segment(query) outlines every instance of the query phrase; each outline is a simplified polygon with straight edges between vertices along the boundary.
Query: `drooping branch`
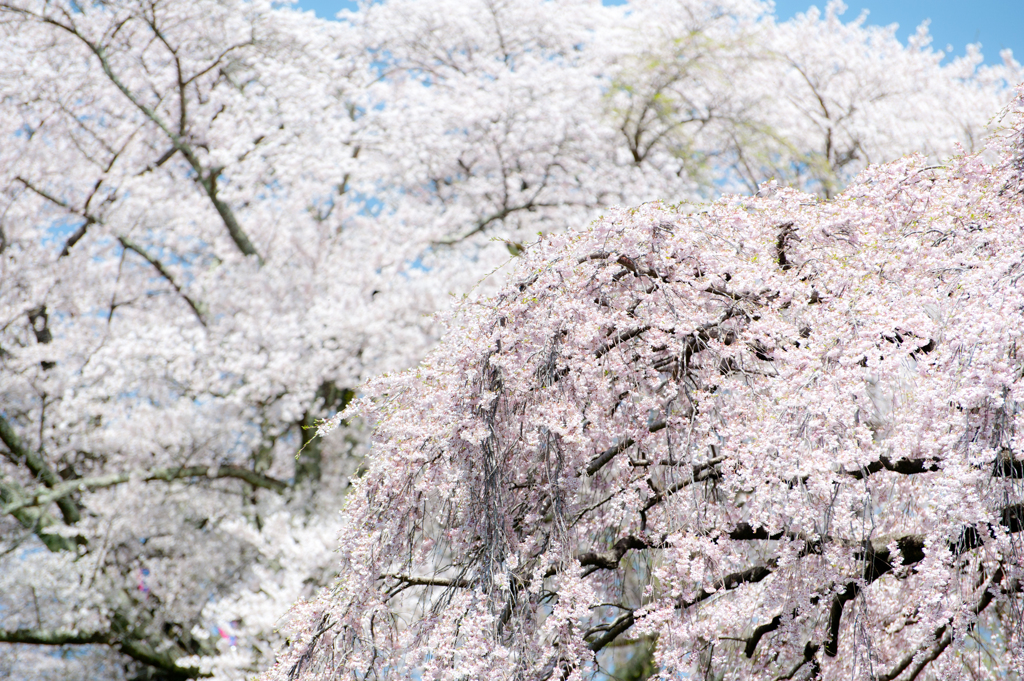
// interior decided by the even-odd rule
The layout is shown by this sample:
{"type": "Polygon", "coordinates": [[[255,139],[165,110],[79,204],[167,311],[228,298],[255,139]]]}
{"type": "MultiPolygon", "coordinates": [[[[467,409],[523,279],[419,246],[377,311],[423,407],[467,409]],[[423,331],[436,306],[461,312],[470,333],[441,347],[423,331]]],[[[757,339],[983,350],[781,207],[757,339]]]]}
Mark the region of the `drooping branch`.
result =
{"type": "MultiPolygon", "coordinates": [[[[731,590],[747,583],[755,583],[764,579],[771,574],[774,568],[774,564],[760,566],[727,575],[720,580],[716,581],[711,591],[701,589],[693,598],[679,602],[679,608],[684,609],[703,601],[724,590],[731,590]]],[[[627,611],[610,624],[596,627],[587,632],[586,637],[602,632],[600,636],[589,644],[589,648],[594,652],[599,651],[613,642],[623,633],[632,627],[635,622],[633,611],[627,611]]]]}
{"type": "Polygon", "coordinates": [[[817,678],[820,667],[815,657],[821,646],[808,642],[804,648],[802,657],[788,673],[777,677],[777,681],[785,681],[793,678],[804,665],[810,663],[813,669],[811,674],[806,678],[817,678]]]}
{"type": "MultiPolygon", "coordinates": [[[[917,660],[906,681],[912,681],[917,678],[927,665],[939,657],[952,642],[953,638],[953,629],[948,622],[937,629],[935,633],[935,643],[910,653],[903,658],[889,671],[878,676],[878,681],[892,681],[898,677],[917,660]]],[[[985,610],[994,599],[994,586],[1003,580],[1003,572],[1000,567],[986,582],[982,588],[982,595],[977,604],[971,608],[972,614],[976,616],[985,610]]],[[[1009,590],[1016,590],[1016,579],[1009,590]]]]}
{"type": "MultiPolygon", "coordinates": [[[[845,604],[857,596],[861,590],[861,582],[851,581],[845,585],[844,590],[834,596],[830,608],[826,639],[824,643],[824,653],[831,657],[835,657],[838,651],[838,641],[840,624],[845,604]]],[[[870,584],[895,569],[896,559],[887,548],[877,549],[868,543],[863,559],[865,565],[862,580],[864,585],[870,584]]],[[[897,545],[903,567],[916,565],[925,558],[925,544],[924,537],[915,535],[898,538],[897,545]]],[[[985,542],[982,536],[974,527],[965,527],[960,532],[957,540],[949,542],[948,548],[955,558],[968,551],[981,546],[985,542]]],[[[1024,529],[1024,505],[1016,504],[1005,507],[1000,513],[1000,522],[1010,533],[1017,533],[1024,529]]],[[[993,530],[989,527],[989,534],[993,534],[993,530]]]]}
{"type": "Polygon", "coordinates": [[[748,659],[752,657],[761,639],[765,635],[776,630],[781,626],[782,620],[782,615],[777,615],[769,622],[756,627],[751,636],[747,639],[744,650],[745,655],[748,659]]]}
{"type": "MultiPolygon", "coordinates": [[[[586,470],[587,476],[592,476],[600,470],[617,455],[635,444],[634,440],[627,437],[620,442],[608,448],[592,459],[588,465],[586,470]]],[[[667,424],[664,420],[652,424],[649,428],[649,432],[653,433],[661,430],[665,428],[667,424]]]]}
{"type": "Polygon", "coordinates": [[[646,325],[617,333],[599,347],[595,353],[595,358],[600,358],[622,343],[641,335],[650,329],[650,326],[646,325]]]}
{"type": "Polygon", "coordinates": [[[788,221],[778,226],[780,230],[776,245],[776,256],[779,267],[784,271],[791,269],[793,265],[788,256],[787,250],[791,241],[800,239],[795,234],[794,222],[788,221]]]}
{"type": "Polygon", "coordinates": [[[662,490],[655,489],[655,493],[644,505],[641,513],[645,513],[668,497],[678,492],[693,483],[719,478],[720,474],[716,466],[724,461],[724,457],[716,457],[706,462],[693,465],[691,477],[679,481],[662,490]]]}
{"type": "MultiPolygon", "coordinates": [[[[856,597],[865,586],[892,572],[898,563],[909,568],[925,559],[925,541],[922,535],[908,535],[896,539],[898,559],[884,546],[876,547],[870,544],[861,557],[864,563],[862,581],[852,581],[843,586],[843,591],[836,594],[831,602],[824,651],[826,655],[833,657],[837,654],[839,629],[845,604],[856,597]]],[[[958,539],[949,542],[948,548],[956,557],[985,543],[982,534],[972,527],[965,527],[958,535],[958,539]]],[[[1000,523],[1008,531],[1014,533],[1024,530],[1024,504],[1014,504],[999,510],[1000,523]]],[[[727,535],[734,540],[778,540],[784,533],[770,533],[762,528],[754,528],[746,523],[742,523],[727,535]]],[[[745,653],[748,658],[752,656],[761,638],[766,634],[777,629],[781,623],[780,616],[776,616],[771,622],[758,627],[750,638],[746,640],[745,653]]],[[[729,588],[726,582],[748,574],[762,575],[763,568],[753,568],[725,578],[721,583],[729,588]]],[[[814,552],[805,548],[805,553],[814,552]]]]}
{"type": "Polygon", "coordinates": [[[1020,479],[1024,478],[1024,461],[1015,459],[1008,451],[1003,451],[996,459],[993,468],[993,477],[1001,477],[1013,479],[1020,479]]]}
{"type": "Polygon", "coordinates": [[[680,600],[679,607],[685,609],[701,602],[724,590],[733,590],[744,584],[751,583],[757,583],[763,580],[773,573],[776,568],[776,563],[773,558],[764,565],[756,566],[729,574],[714,583],[709,591],[702,587],[692,598],[680,600]]]}
{"type": "Polygon", "coordinates": [[[95,224],[95,220],[90,216],[85,219],[82,224],[67,240],[58,257],[61,258],[68,256],[71,250],[85,235],[89,227],[93,224],[95,224]]]}

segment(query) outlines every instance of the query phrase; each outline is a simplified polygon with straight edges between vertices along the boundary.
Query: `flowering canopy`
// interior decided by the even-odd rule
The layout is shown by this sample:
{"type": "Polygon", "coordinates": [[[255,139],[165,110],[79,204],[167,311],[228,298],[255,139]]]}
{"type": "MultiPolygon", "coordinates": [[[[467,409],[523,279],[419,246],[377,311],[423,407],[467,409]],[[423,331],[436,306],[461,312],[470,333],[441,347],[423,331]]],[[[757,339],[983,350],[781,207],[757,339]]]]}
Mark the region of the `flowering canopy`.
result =
{"type": "Polygon", "coordinates": [[[970,154],[933,167],[916,157],[869,168],[832,202],[766,184],[754,198],[728,197],[706,206],[652,204],[613,212],[579,233],[543,240],[527,248],[509,285],[490,301],[464,304],[439,347],[416,370],[376,380],[357,410],[376,422],[368,468],[349,498],[341,541],[341,577],[331,591],[295,610],[294,642],[267,679],[323,678],[349,671],[357,678],[488,679],[588,678],[600,670],[624,673],[615,650],[650,647],[662,678],[916,678],[996,677],[1024,664],[1021,580],[1024,575],[1024,443],[1021,438],[1024,396],[1024,203],[1019,129],[991,147],[1001,157],[995,167],[970,154]]]}
{"type": "Polygon", "coordinates": [[[506,261],[518,243],[584,225],[610,206],[717,196],[724,191],[754,191],[766,177],[822,196],[835,193],[867,164],[917,151],[935,160],[980,144],[1023,71],[1007,52],[1001,65],[983,66],[977,50],[945,62],[922,31],[904,46],[890,29],[840,20],[841,2],[777,23],[768,3],[752,0],[636,0],[610,8],[596,0],[367,0],[333,23],[272,0],[0,0],[0,670],[0,675],[39,680],[134,676],[244,678],[268,666],[280,641],[276,622],[295,600],[332,581],[338,508],[364,448],[357,428],[313,440],[311,426],[344,405],[368,376],[413,365],[437,337],[431,315],[506,261]]]}

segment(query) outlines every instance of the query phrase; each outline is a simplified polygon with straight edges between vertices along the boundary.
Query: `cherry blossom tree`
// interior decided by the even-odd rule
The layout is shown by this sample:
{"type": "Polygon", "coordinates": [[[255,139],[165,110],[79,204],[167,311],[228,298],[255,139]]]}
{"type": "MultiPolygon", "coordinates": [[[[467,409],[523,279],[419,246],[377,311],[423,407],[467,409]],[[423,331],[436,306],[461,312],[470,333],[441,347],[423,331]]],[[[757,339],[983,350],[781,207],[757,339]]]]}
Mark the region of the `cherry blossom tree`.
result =
{"type": "Polygon", "coordinates": [[[660,678],[855,679],[1016,678],[1023,667],[1024,480],[1022,334],[1024,330],[1024,125],[1015,111],[1016,127],[991,143],[992,165],[977,153],[932,166],[918,155],[867,169],[833,201],[766,183],[755,197],[728,196],[712,204],[650,204],[611,212],[585,229],[528,245],[509,283],[493,299],[466,302],[450,318],[446,338],[416,369],[371,381],[354,411],[375,423],[367,468],[346,502],[339,577],[332,589],[295,609],[291,645],[267,679],[360,678],[473,679],[580,679],[622,674],[622,650],[651,651],[660,678]]]}
{"type": "Polygon", "coordinates": [[[330,575],[330,529],[351,467],[352,441],[312,442],[309,425],[344,405],[366,373],[404,365],[419,352],[430,333],[417,302],[392,283],[396,265],[382,238],[359,230],[358,203],[342,201],[356,156],[361,60],[346,58],[344,28],[262,2],[123,2],[95,4],[24,2],[0,4],[4,49],[0,101],[4,144],[0,150],[0,320],[3,559],[0,640],[8,643],[87,646],[60,666],[45,649],[3,646],[4,662],[13,676],[78,673],[86,679],[128,673],[175,678],[200,674],[199,656],[243,674],[269,653],[275,619],[295,598],[330,575]],[[374,308],[399,304],[398,316],[374,308]],[[325,306],[346,311],[340,318],[325,313],[325,306]]]}
{"type": "MultiPolygon", "coordinates": [[[[823,14],[814,8],[788,22],[775,23],[749,3],[737,3],[731,12],[723,12],[720,5],[704,6],[704,12],[671,12],[661,3],[649,7],[636,26],[658,26],[658,30],[644,32],[629,56],[621,59],[611,99],[631,156],[640,164],[654,165],[665,175],[697,174],[720,188],[752,192],[768,178],[827,197],[847,184],[864,167],[917,151],[937,160],[957,152],[957,145],[974,152],[983,146],[987,121],[1005,102],[1003,93],[1022,78],[1020,67],[1007,52],[1002,66],[984,68],[976,45],[964,56],[942,65],[943,53],[932,50],[925,23],[904,47],[894,36],[895,27],[867,26],[865,14],[846,24],[839,19],[846,6],[831,1],[823,14]]],[[[666,183],[657,197],[680,196],[678,188],[666,183]]]]}
{"type": "Polygon", "coordinates": [[[725,191],[751,192],[769,178],[828,197],[866,166],[918,151],[937,161],[963,149],[980,149],[990,118],[1009,101],[1009,91],[1024,75],[1007,52],[1004,66],[982,67],[977,52],[944,65],[923,29],[906,47],[887,29],[866,25],[863,17],[848,24],[840,22],[841,3],[831,3],[823,16],[815,11],[778,24],[762,3],[737,0],[724,2],[636,1],[614,9],[589,2],[541,3],[513,0],[483,2],[391,0],[349,15],[384,76],[372,90],[382,112],[375,120],[390,170],[385,184],[401,194],[395,219],[417,222],[435,230],[439,245],[474,239],[482,245],[496,235],[512,243],[587,223],[601,208],[649,201],[711,198],[725,191]]]}
{"type": "Polygon", "coordinates": [[[349,479],[365,452],[365,432],[356,418],[324,439],[313,438],[315,423],[344,409],[371,376],[416,364],[437,337],[433,312],[449,308],[450,293],[484,296],[502,286],[505,263],[535,236],[580,228],[609,207],[656,199],[693,200],[751,189],[770,177],[822,195],[834,193],[868,163],[918,151],[936,159],[977,145],[1021,73],[1012,58],[991,69],[969,59],[944,66],[923,35],[906,48],[888,32],[839,20],[841,7],[778,24],[765,4],[743,0],[638,0],[619,8],[588,1],[500,0],[366,3],[339,22],[326,22],[267,0],[0,0],[0,572],[0,674],[21,678],[242,678],[267,666],[284,640],[277,630],[282,613],[339,574],[333,551],[349,479]]]}

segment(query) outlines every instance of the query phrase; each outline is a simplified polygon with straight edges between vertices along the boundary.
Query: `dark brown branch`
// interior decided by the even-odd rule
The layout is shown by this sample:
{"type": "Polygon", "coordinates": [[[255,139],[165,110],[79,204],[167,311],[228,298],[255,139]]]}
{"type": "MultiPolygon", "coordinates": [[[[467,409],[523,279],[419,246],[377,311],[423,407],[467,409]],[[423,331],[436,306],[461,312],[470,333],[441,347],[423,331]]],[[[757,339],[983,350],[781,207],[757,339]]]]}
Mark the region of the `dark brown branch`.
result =
{"type": "MultiPolygon", "coordinates": [[[[618,454],[627,449],[635,444],[634,440],[630,438],[625,438],[619,443],[608,448],[591,460],[587,467],[586,472],[588,476],[594,475],[618,454]]],[[[666,427],[667,423],[663,420],[652,424],[649,428],[650,433],[658,432],[666,427]]]]}
{"type": "Polygon", "coordinates": [[[1005,451],[995,460],[993,468],[993,477],[1000,477],[1014,479],[1020,479],[1024,478],[1024,461],[1013,458],[1011,452],[1005,451]]]}
{"type": "Polygon", "coordinates": [[[634,261],[625,255],[621,255],[615,262],[623,266],[627,270],[637,276],[645,275],[651,278],[658,279],[667,283],[670,283],[668,279],[651,268],[638,267],[634,261]]]}
{"type": "Polygon", "coordinates": [[[729,574],[715,582],[711,591],[701,588],[694,597],[688,600],[681,601],[679,607],[683,609],[690,607],[707,599],[723,590],[732,590],[746,583],[758,583],[770,575],[776,567],[773,559],[768,564],[729,574]]]}
{"type": "Polygon", "coordinates": [[[646,325],[638,328],[618,333],[600,346],[595,353],[595,358],[598,359],[623,342],[627,341],[644,333],[652,327],[646,325]]]}
{"type": "Polygon", "coordinates": [[[712,285],[704,289],[705,292],[729,298],[734,301],[739,301],[747,297],[742,294],[731,292],[724,288],[712,285]]]}
{"type": "Polygon", "coordinates": [[[434,586],[450,588],[469,588],[474,584],[470,580],[464,579],[453,579],[422,577],[400,574],[386,574],[381,577],[395,579],[409,586],[434,586]]]}
{"type": "Polygon", "coordinates": [[[601,552],[590,551],[579,555],[578,559],[582,567],[592,566],[598,568],[612,570],[616,569],[625,553],[631,549],[639,550],[652,547],[650,543],[637,537],[631,535],[618,540],[609,551],[601,552]]]}
{"type": "Polygon", "coordinates": [[[22,177],[18,176],[15,179],[32,192],[56,205],[74,213],[78,213],[84,220],[83,224],[71,236],[67,241],[57,259],[59,259],[69,255],[71,248],[80,240],[84,237],[88,229],[91,225],[99,222],[94,216],[74,209],[66,202],[39,188],[22,177]]]}
{"type": "Polygon", "coordinates": [[[655,495],[646,502],[642,512],[646,512],[669,496],[683,489],[693,483],[718,478],[720,474],[715,467],[724,460],[724,457],[717,457],[702,464],[697,464],[693,466],[693,475],[688,479],[681,480],[663,490],[656,491],[655,495]]]}
{"type": "Polygon", "coordinates": [[[74,210],[68,203],[35,186],[27,180],[19,176],[14,179],[23,184],[29,190],[54,204],[72,212],[79,213],[84,220],[83,224],[72,234],[66,242],[59,255],[58,259],[68,256],[70,251],[85,235],[90,226],[99,222],[95,217],[90,214],[74,210]]]}
{"type": "Polygon", "coordinates": [[[1007,528],[1007,531],[1013,533],[1021,532],[1024,528],[1024,504],[1013,504],[1002,509],[1000,513],[1000,524],[1007,528]]]}
{"type": "Polygon", "coordinates": [[[883,470],[894,472],[903,475],[911,475],[939,471],[939,458],[915,459],[901,459],[894,462],[887,457],[883,456],[876,461],[870,463],[863,467],[852,470],[843,470],[843,474],[859,480],[883,470]]]}
{"type": "Polygon", "coordinates": [[[39,188],[20,176],[13,178],[28,189],[39,196],[59,206],[69,210],[72,210],[70,206],[64,201],[39,188]]]}
{"type": "MultiPolygon", "coordinates": [[[[778,540],[787,535],[787,533],[782,531],[774,533],[769,533],[765,528],[760,526],[756,528],[745,522],[741,522],[732,530],[727,534],[729,539],[741,541],[762,540],[778,540]]],[[[803,539],[794,535],[788,535],[792,538],[797,539],[803,539]]]]}
{"type": "Polygon", "coordinates": [[[786,271],[792,268],[792,264],[788,259],[786,251],[790,241],[794,240],[795,234],[794,224],[791,220],[779,225],[780,233],[777,240],[776,247],[776,254],[779,267],[784,271],[786,271]]]}
{"type": "Polygon", "coordinates": [[[70,253],[70,249],[80,240],[84,237],[88,229],[91,225],[100,222],[93,216],[85,212],[75,210],[66,202],[35,186],[27,180],[19,176],[14,179],[19,182],[32,192],[56,205],[72,212],[78,213],[84,220],[83,224],[71,236],[67,241],[57,259],[65,257],[70,253]]]}
{"type": "MultiPolygon", "coordinates": [[[[777,681],[784,681],[793,678],[802,667],[809,662],[815,667],[815,671],[817,671],[817,663],[814,659],[820,646],[809,642],[804,646],[803,659],[798,662],[787,674],[778,677],[777,681]]],[[[807,678],[813,678],[817,674],[813,674],[807,678]]]]}
{"type": "Polygon", "coordinates": [[[860,592],[860,586],[855,582],[849,582],[842,591],[834,596],[830,606],[828,624],[828,630],[824,645],[824,653],[829,657],[836,657],[838,649],[839,630],[845,604],[855,598],[860,592]]]}
{"type": "Polygon", "coordinates": [[[605,647],[633,625],[635,621],[633,611],[629,611],[618,617],[607,629],[588,632],[588,634],[603,631],[601,635],[589,644],[589,648],[596,653],[605,647]]]}
{"type": "MultiPolygon", "coordinates": [[[[861,592],[861,584],[855,580],[844,585],[843,591],[834,595],[830,607],[826,639],[824,643],[824,654],[830,657],[835,657],[838,650],[839,629],[845,604],[855,598],[861,592]]],[[[865,584],[870,584],[895,569],[895,558],[887,548],[876,550],[869,542],[862,557],[864,561],[864,568],[862,579],[865,584]]],[[[897,545],[901,561],[904,566],[914,565],[925,558],[923,537],[911,535],[897,539],[897,545]]]]}
{"type": "Polygon", "coordinates": [[[777,615],[768,623],[756,627],[750,638],[747,639],[744,652],[747,658],[751,658],[753,655],[759,642],[763,636],[778,629],[781,625],[782,619],[781,615],[777,615]]]}
{"type": "MultiPolygon", "coordinates": [[[[665,543],[654,543],[631,535],[620,539],[609,550],[604,552],[590,551],[582,553],[577,556],[580,566],[588,569],[584,571],[583,576],[585,577],[597,570],[601,569],[616,570],[622,558],[630,549],[639,550],[653,548],[665,548],[665,543]]],[[[559,572],[559,567],[550,567],[544,576],[549,577],[553,576],[559,572]]]]}
{"type": "Polygon", "coordinates": [[[586,256],[581,257],[577,259],[577,263],[580,264],[592,260],[596,260],[607,259],[611,254],[607,252],[603,251],[599,251],[586,256]]]}
{"type": "MultiPolygon", "coordinates": [[[[834,595],[829,614],[828,633],[824,646],[824,653],[832,658],[837,654],[839,629],[842,615],[845,604],[859,594],[861,588],[860,583],[851,581],[845,587],[843,593],[834,595]]],[[[870,584],[894,569],[895,558],[891,556],[888,549],[876,550],[869,544],[863,557],[865,565],[863,576],[863,584],[870,584]]],[[[897,543],[901,561],[904,566],[911,566],[923,560],[925,556],[923,537],[914,535],[898,538],[897,543]]],[[[983,544],[982,536],[974,527],[967,527],[962,530],[958,539],[947,546],[954,556],[958,556],[983,544]]],[[[1001,512],[1001,524],[1011,532],[1020,532],[1024,527],[1024,505],[1017,504],[1005,507],[1001,512]]]]}
{"type": "Polygon", "coordinates": [[[173,146],[165,152],[154,164],[153,167],[156,168],[162,167],[162,165],[172,158],[174,154],[178,152],[177,148],[173,146]]]}
{"type": "Polygon", "coordinates": [[[86,235],[88,228],[96,221],[90,216],[85,218],[83,224],[69,237],[57,258],[62,258],[68,256],[71,249],[86,235]]]}
{"type": "Polygon", "coordinates": [[[630,438],[626,438],[615,445],[606,449],[600,454],[590,461],[586,470],[587,475],[592,476],[602,468],[613,458],[633,445],[636,442],[630,438]]]}

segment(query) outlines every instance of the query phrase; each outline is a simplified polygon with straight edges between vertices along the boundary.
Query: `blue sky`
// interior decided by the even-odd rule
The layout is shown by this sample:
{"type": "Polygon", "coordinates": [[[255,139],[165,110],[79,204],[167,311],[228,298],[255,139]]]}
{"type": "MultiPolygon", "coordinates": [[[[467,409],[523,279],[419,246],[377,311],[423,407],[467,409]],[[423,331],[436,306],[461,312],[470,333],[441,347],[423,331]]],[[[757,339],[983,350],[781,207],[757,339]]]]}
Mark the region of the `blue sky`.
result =
{"type": "MultiPolygon", "coordinates": [[[[952,46],[954,55],[963,55],[967,44],[981,42],[986,63],[993,64],[1000,63],[999,50],[1011,48],[1017,62],[1024,62],[1024,0],[845,0],[849,8],[843,16],[845,21],[853,21],[863,9],[869,10],[868,23],[880,25],[899,24],[897,36],[903,43],[923,20],[930,19],[929,30],[933,38],[932,47],[945,50],[948,44],[952,46]]],[[[783,20],[805,10],[812,4],[824,9],[826,2],[812,2],[808,0],[776,0],[776,15],[783,20]]]]}
{"type": "MultiPolygon", "coordinates": [[[[907,38],[924,19],[931,19],[930,31],[934,39],[933,46],[940,50],[951,44],[954,56],[963,54],[968,43],[981,42],[986,63],[1000,63],[999,51],[1004,48],[1012,49],[1017,61],[1024,61],[1024,0],[846,0],[849,7],[843,18],[847,21],[855,19],[864,8],[870,11],[868,23],[884,25],[899,23],[897,35],[905,44],[907,38]]],[[[342,8],[354,7],[354,3],[343,0],[300,0],[297,4],[300,8],[314,10],[320,17],[331,18],[342,8]]],[[[811,0],[776,0],[776,14],[783,20],[805,10],[813,4],[823,9],[827,0],[815,2],[811,0]]],[[[619,4],[613,1],[608,4],[619,4]]]]}

